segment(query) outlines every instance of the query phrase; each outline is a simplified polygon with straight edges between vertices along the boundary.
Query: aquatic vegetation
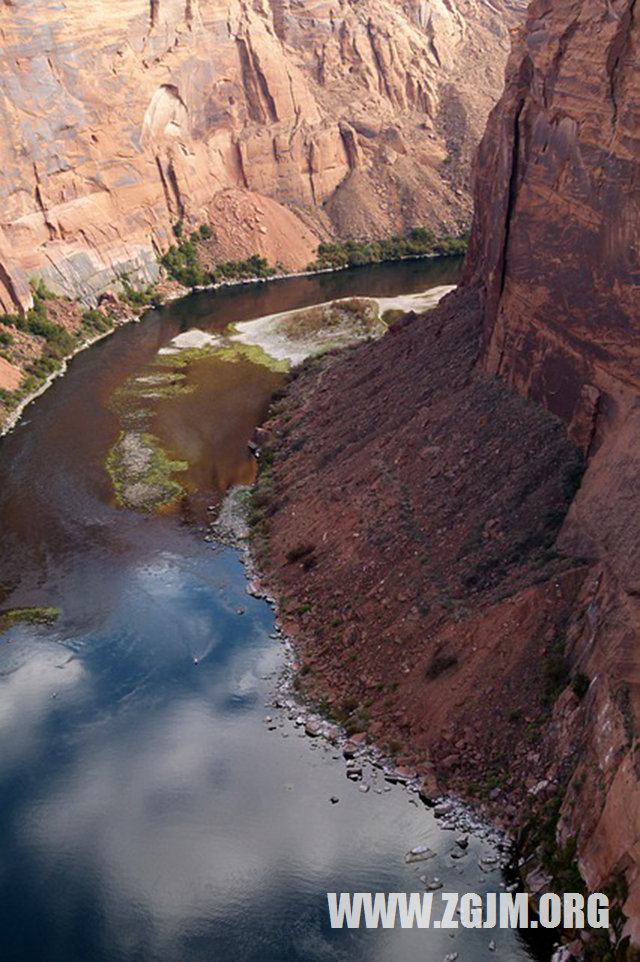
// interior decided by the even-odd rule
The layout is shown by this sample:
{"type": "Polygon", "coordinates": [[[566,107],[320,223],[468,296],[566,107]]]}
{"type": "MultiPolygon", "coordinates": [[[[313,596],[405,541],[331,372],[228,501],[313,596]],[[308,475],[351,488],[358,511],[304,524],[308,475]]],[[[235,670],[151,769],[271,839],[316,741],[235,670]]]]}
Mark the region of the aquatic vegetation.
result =
{"type": "Polygon", "coordinates": [[[211,350],[190,349],[173,353],[158,355],[150,365],[128,378],[112,397],[110,407],[119,417],[121,429],[119,437],[111,449],[106,461],[106,468],[112,482],[116,502],[119,506],[146,512],[153,512],[174,502],[184,494],[184,487],[173,476],[189,469],[188,462],[171,458],[165,451],[159,438],[153,433],[152,424],[154,414],[153,403],[192,393],[196,388],[187,382],[185,368],[195,357],[210,356],[211,350]]]}
{"type": "Polygon", "coordinates": [[[126,430],[121,432],[118,440],[109,453],[106,464],[113,486],[117,503],[122,507],[151,512],[174,501],[182,495],[184,490],[181,484],[174,480],[173,475],[188,470],[188,462],[173,460],[165,453],[156,437],[147,431],[126,430]]]}
{"type": "MultiPolygon", "coordinates": [[[[114,394],[110,406],[120,419],[120,435],[108,455],[106,466],[112,481],[116,502],[121,506],[144,511],[153,511],[170,504],[183,495],[184,487],[174,476],[189,469],[188,462],[172,459],[164,450],[154,428],[155,403],[191,393],[196,389],[197,378],[188,378],[190,365],[201,361],[230,363],[247,362],[261,366],[275,373],[288,373],[292,360],[383,335],[388,328],[380,318],[377,300],[369,298],[349,298],[230,327],[227,334],[211,334],[194,328],[178,335],[144,368],[132,375],[114,394]],[[253,329],[257,324],[258,331],[255,337],[253,329]]],[[[309,557],[304,560],[304,567],[311,567],[316,559],[309,557]]]]}
{"type": "Polygon", "coordinates": [[[279,360],[271,356],[260,345],[232,342],[215,350],[212,356],[219,360],[233,362],[244,360],[264,367],[276,373],[287,373],[291,367],[288,360],[279,360]]]}
{"type": "Polygon", "coordinates": [[[152,370],[148,373],[137,374],[129,378],[114,394],[110,403],[111,409],[119,415],[124,426],[128,427],[147,422],[153,412],[141,402],[159,400],[192,393],[194,387],[186,383],[186,374],[179,370],[170,370],[168,368],[164,370],[152,370]]]}
{"type": "Polygon", "coordinates": [[[141,399],[159,399],[193,393],[194,387],[186,383],[186,375],[179,371],[136,376],[129,379],[117,393],[117,401],[126,408],[127,405],[135,405],[141,399]]]}
{"type": "Polygon", "coordinates": [[[171,350],[166,350],[157,354],[152,363],[153,367],[175,370],[183,369],[189,366],[193,362],[202,358],[211,357],[215,347],[208,345],[204,347],[194,347],[171,350]]]}
{"type": "Polygon", "coordinates": [[[56,621],[60,614],[60,609],[53,607],[27,607],[25,608],[16,608],[0,611],[0,635],[19,624],[44,625],[51,625],[56,621]]]}

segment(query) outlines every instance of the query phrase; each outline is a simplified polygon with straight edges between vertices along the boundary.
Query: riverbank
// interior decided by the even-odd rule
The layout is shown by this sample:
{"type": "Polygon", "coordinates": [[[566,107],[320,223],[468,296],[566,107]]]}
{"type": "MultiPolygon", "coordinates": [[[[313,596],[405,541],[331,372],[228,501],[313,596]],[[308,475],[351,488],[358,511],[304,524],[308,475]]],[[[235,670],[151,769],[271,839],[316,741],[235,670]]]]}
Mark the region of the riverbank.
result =
{"type": "MultiPolygon", "coordinates": [[[[275,273],[271,276],[228,279],[212,284],[186,288],[171,278],[166,278],[154,290],[153,297],[134,291],[125,284],[124,295],[106,290],[98,310],[84,311],[78,302],[72,302],[48,292],[45,301],[59,310],[65,321],[64,328],[76,336],[82,329],[88,316],[98,315],[107,328],[91,334],[81,340],[61,358],[58,366],[20,399],[18,405],[10,405],[0,398],[0,438],[16,427],[29,404],[44,393],[57,379],[66,373],[68,362],[75,356],[111,334],[123,324],[139,321],[148,311],[195,293],[274,282],[321,275],[329,275],[351,269],[347,263],[336,267],[301,271],[275,273]],[[142,302],[142,308],[133,305],[142,302]]],[[[47,343],[42,337],[32,336],[27,347],[27,362],[39,359],[46,349],[47,343]]],[[[26,374],[24,365],[18,367],[12,366],[11,374],[20,378],[7,394],[23,393],[26,374]]],[[[458,260],[457,255],[442,255],[434,253],[425,253],[401,260],[458,260]]],[[[6,364],[11,358],[4,345],[0,341],[0,361],[6,364]]],[[[13,339],[12,328],[0,320],[0,333],[5,332],[13,339]]]]}
{"type": "MultiPolygon", "coordinates": [[[[378,794],[383,791],[376,779],[380,774],[384,786],[398,785],[404,788],[410,797],[417,798],[433,812],[442,829],[457,832],[459,849],[466,850],[469,834],[492,845],[495,854],[487,861],[506,873],[515,874],[515,855],[514,836],[485,812],[455,795],[441,794],[436,782],[427,771],[401,765],[380,747],[379,740],[367,739],[365,731],[355,732],[341,720],[331,717],[324,703],[318,704],[317,698],[309,698],[303,680],[306,673],[295,636],[287,635],[281,615],[281,606],[263,582],[260,563],[252,551],[251,532],[251,516],[254,486],[238,486],[227,493],[204,541],[225,545],[238,551],[245,569],[248,594],[269,604],[276,617],[272,637],[284,647],[285,663],[278,677],[274,697],[266,707],[274,713],[264,717],[264,724],[273,732],[287,720],[311,740],[317,739],[338,750],[343,760],[347,779],[358,784],[360,791],[366,794],[373,788],[378,794]]],[[[405,861],[418,863],[428,860],[435,854],[427,847],[424,852],[407,852],[405,861]]],[[[336,805],[339,800],[336,796],[332,801],[336,805]]],[[[431,891],[442,886],[433,885],[431,891]]]]}
{"type": "Polygon", "coordinates": [[[298,677],[301,690],[349,732],[378,744],[404,769],[420,776],[436,791],[459,793],[512,832],[529,827],[529,878],[540,889],[576,876],[571,847],[556,846],[553,859],[543,866],[537,845],[545,833],[555,841],[556,821],[572,770],[573,745],[562,740],[571,727],[557,722],[580,714],[585,689],[564,658],[564,626],[574,600],[589,578],[589,567],[556,551],[555,540],[581,476],[583,460],[559,421],[476,370],[482,319],[474,291],[456,291],[426,318],[398,322],[384,340],[302,366],[275,407],[265,429],[260,474],[253,501],[253,544],[268,589],[278,600],[283,627],[295,641],[301,665],[298,677]]]}

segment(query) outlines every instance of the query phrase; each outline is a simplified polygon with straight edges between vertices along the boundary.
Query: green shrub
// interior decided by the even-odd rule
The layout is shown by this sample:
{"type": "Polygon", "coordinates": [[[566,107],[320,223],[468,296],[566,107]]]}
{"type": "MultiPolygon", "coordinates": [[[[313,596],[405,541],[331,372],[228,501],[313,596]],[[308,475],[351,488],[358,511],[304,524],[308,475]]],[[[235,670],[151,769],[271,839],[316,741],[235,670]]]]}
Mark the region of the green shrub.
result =
{"type": "Polygon", "coordinates": [[[583,672],[578,670],[572,681],[572,690],[580,700],[586,695],[590,685],[590,678],[583,672]]]}
{"type": "Polygon", "coordinates": [[[49,289],[47,287],[44,281],[40,278],[32,278],[30,281],[30,285],[35,299],[38,299],[42,301],[54,298],[56,295],[49,289]]]}
{"type": "Polygon", "coordinates": [[[108,319],[99,311],[93,308],[84,311],[82,316],[84,326],[90,330],[100,333],[103,333],[110,329],[111,325],[108,319]]]}
{"type": "Polygon", "coordinates": [[[45,352],[42,356],[31,361],[25,369],[28,374],[33,375],[38,381],[44,381],[51,374],[60,368],[61,364],[61,360],[45,352]]]}
{"type": "Polygon", "coordinates": [[[454,236],[446,235],[438,239],[430,229],[422,227],[414,227],[407,237],[393,236],[375,241],[350,240],[332,243],[324,242],[320,243],[317,250],[317,259],[307,268],[312,270],[332,269],[398,260],[430,254],[445,256],[460,255],[465,253],[468,244],[469,232],[454,236]]]}
{"type": "Polygon", "coordinates": [[[135,308],[140,308],[148,306],[152,301],[154,294],[154,290],[152,286],[140,289],[134,287],[131,283],[127,275],[122,275],[120,279],[123,287],[121,296],[125,303],[135,308]]]}
{"type": "Polygon", "coordinates": [[[39,283],[33,285],[33,292],[34,304],[24,317],[18,316],[15,323],[16,328],[27,333],[44,338],[48,346],[48,354],[53,357],[59,358],[70,352],[75,344],[74,338],[60,325],[49,321],[46,304],[46,299],[52,296],[40,281],[39,283]]]}
{"type": "Polygon", "coordinates": [[[170,276],[183,285],[189,287],[200,286],[205,283],[205,276],[199,262],[195,245],[192,240],[182,240],[179,245],[172,245],[160,259],[160,261],[170,276]]]}
{"type": "Polygon", "coordinates": [[[12,335],[7,331],[0,331],[0,345],[6,346],[6,347],[10,346],[14,343],[14,339],[12,335]]]}
{"type": "Polygon", "coordinates": [[[230,261],[219,264],[212,271],[205,273],[200,263],[196,243],[201,236],[210,236],[211,231],[207,224],[202,226],[199,232],[193,232],[188,240],[181,240],[178,245],[173,245],[161,256],[160,261],[172,278],[187,287],[197,287],[208,283],[213,284],[226,280],[236,280],[258,278],[267,278],[275,274],[275,268],[271,267],[265,259],[255,254],[242,261],[230,261]],[[210,231],[208,235],[202,233],[204,228],[210,231]]]}

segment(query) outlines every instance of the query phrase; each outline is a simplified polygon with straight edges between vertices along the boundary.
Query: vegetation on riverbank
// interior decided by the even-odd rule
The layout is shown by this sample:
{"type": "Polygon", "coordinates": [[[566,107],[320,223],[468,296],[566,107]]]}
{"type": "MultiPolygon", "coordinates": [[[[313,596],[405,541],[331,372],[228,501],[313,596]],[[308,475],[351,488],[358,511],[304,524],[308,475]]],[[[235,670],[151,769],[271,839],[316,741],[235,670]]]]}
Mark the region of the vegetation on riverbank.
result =
{"type": "Polygon", "coordinates": [[[56,621],[60,614],[60,609],[51,607],[27,607],[25,608],[16,608],[0,611],[0,635],[19,624],[44,625],[51,625],[56,621]]]}
{"type": "MultiPolygon", "coordinates": [[[[267,279],[288,273],[282,265],[272,266],[261,256],[254,254],[244,260],[223,262],[208,268],[202,265],[209,260],[212,229],[205,223],[185,237],[183,225],[180,221],[173,226],[176,242],[159,259],[166,272],[167,280],[137,290],[127,276],[119,277],[119,293],[105,293],[99,306],[85,309],[80,303],[52,293],[41,280],[33,280],[33,307],[25,314],[0,314],[0,359],[6,362],[4,386],[0,386],[0,428],[16,416],[15,412],[36,395],[64,368],[65,361],[85,344],[110,332],[117,324],[134,317],[146,309],[162,306],[164,294],[178,290],[176,285],[193,288],[221,283],[267,279]]],[[[398,260],[425,255],[453,255],[462,253],[466,247],[466,235],[438,238],[425,228],[416,228],[406,237],[396,237],[370,242],[352,240],[334,244],[319,244],[317,259],[309,266],[309,270],[332,270],[354,265],[398,260]]]]}
{"type": "Polygon", "coordinates": [[[190,233],[189,237],[184,237],[182,221],[178,221],[173,228],[177,243],[170,246],[166,252],[160,256],[159,261],[173,279],[186,287],[192,288],[216,284],[226,281],[254,279],[252,278],[266,279],[276,274],[276,268],[269,265],[266,259],[256,254],[244,260],[222,262],[209,270],[202,267],[200,245],[211,237],[211,228],[206,224],[201,225],[197,230],[190,233]]]}
{"type": "Polygon", "coordinates": [[[33,307],[25,314],[0,314],[0,356],[23,376],[19,386],[13,389],[0,388],[0,406],[8,413],[14,410],[26,399],[34,395],[48,380],[62,369],[67,358],[73,355],[84,342],[108,333],[122,316],[130,314],[132,310],[152,305],[156,299],[154,288],[136,291],[125,277],[121,295],[114,298],[114,303],[103,309],[83,309],[79,303],[57,295],[48,289],[42,280],[32,281],[33,307]]]}
{"type": "Polygon", "coordinates": [[[393,236],[374,241],[349,240],[341,242],[330,243],[324,242],[319,245],[317,259],[309,265],[308,269],[314,271],[343,268],[385,262],[389,262],[430,255],[437,256],[463,256],[468,246],[469,234],[468,230],[458,235],[444,235],[438,238],[429,228],[417,227],[411,230],[407,236],[393,236]]]}
{"type": "MultiPolygon", "coordinates": [[[[334,242],[320,242],[316,259],[307,266],[308,271],[330,270],[362,265],[396,261],[425,256],[461,256],[467,251],[469,231],[454,235],[438,236],[426,227],[415,227],[405,236],[396,235],[372,241],[352,239],[334,242]]],[[[207,270],[202,263],[202,256],[207,242],[213,234],[209,225],[203,224],[186,238],[182,222],[178,220],[173,229],[177,241],[159,259],[171,278],[187,287],[192,288],[236,280],[265,279],[288,272],[281,264],[276,267],[269,265],[266,259],[256,254],[244,260],[223,262],[207,270]]]]}
{"type": "Polygon", "coordinates": [[[33,284],[33,306],[25,315],[15,314],[0,314],[0,343],[3,348],[0,354],[9,363],[13,365],[17,358],[19,337],[18,332],[33,335],[44,342],[40,355],[29,359],[25,365],[22,383],[14,390],[0,389],[0,401],[7,410],[13,410],[23,398],[33,393],[54,373],[61,368],[65,357],[75,348],[76,340],[61,324],[50,321],[47,308],[47,301],[54,296],[42,282],[38,281],[33,284]]]}
{"type": "Polygon", "coordinates": [[[163,303],[161,286],[152,285],[142,289],[135,289],[127,277],[120,277],[120,293],[106,293],[99,307],[86,309],[78,302],[54,293],[48,289],[42,280],[32,280],[33,306],[26,314],[0,314],[0,358],[9,366],[9,385],[0,386],[0,429],[13,412],[39,392],[47,382],[64,369],[65,361],[72,356],[83,346],[112,331],[116,325],[137,316],[144,308],[157,307],[163,303]],[[16,387],[11,384],[11,377],[18,382],[16,387]]]}

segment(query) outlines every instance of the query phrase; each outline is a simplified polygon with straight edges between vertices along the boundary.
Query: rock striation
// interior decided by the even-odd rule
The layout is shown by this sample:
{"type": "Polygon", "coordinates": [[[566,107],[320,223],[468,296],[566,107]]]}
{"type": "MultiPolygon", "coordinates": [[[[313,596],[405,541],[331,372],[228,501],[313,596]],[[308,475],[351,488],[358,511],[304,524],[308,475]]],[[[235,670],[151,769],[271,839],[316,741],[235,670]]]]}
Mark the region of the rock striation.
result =
{"type": "Polygon", "coordinates": [[[310,261],[319,239],[335,236],[378,236],[420,223],[452,229],[464,222],[470,210],[468,189],[469,158],[502,85],[510,29],[522,4],[505,0],[362,0],[357,4],[339,0],[230,0],[99,0],[91,5],[77,0],[4,0],[0,14],[0,311],[29,304],[28,276],[41,276],[54,291],[90,301],[119,274],[144,283],[157,277],[156,251],[171,242],[171,224],[211,222],[221,259],[258,253],[297,269],[310,261]]]}

